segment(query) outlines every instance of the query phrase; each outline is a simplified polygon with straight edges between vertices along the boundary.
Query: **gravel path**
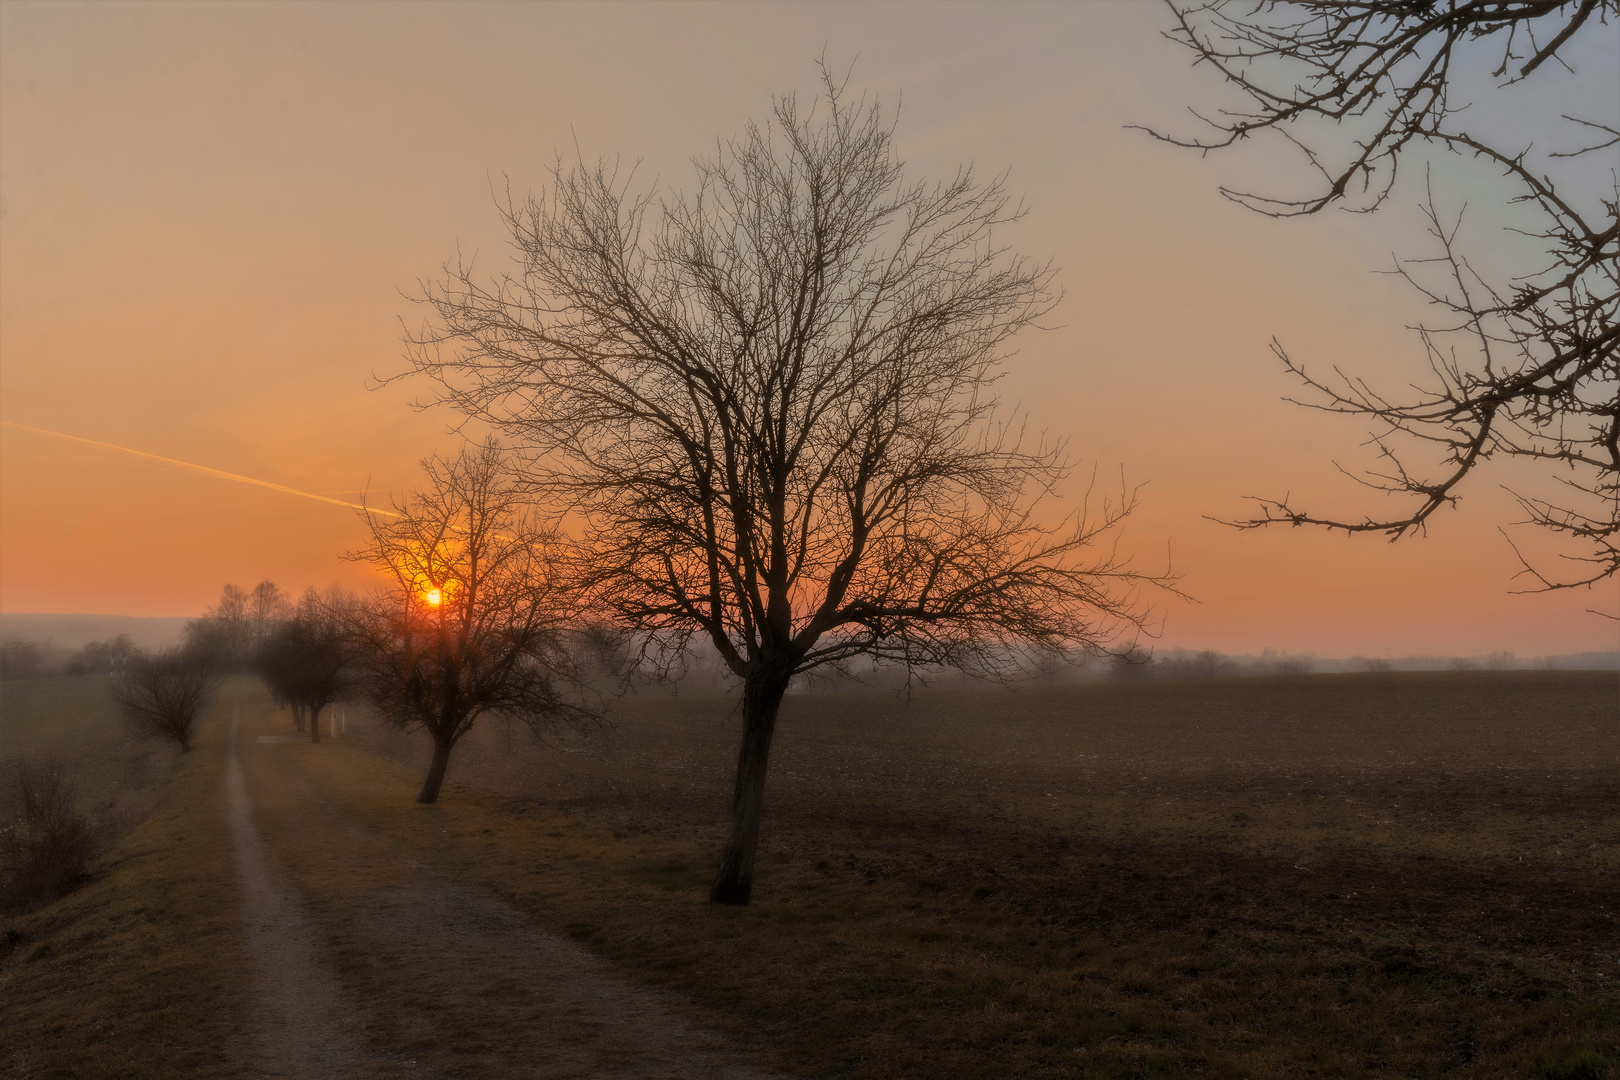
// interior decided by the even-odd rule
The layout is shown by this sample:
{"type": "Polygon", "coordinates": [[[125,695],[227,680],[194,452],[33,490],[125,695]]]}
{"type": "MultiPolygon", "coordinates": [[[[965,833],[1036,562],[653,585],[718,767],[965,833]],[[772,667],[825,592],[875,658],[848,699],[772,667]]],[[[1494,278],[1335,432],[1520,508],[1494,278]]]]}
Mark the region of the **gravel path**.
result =
{"type": "Polygon", "coordinates": [[[238,752],[239,704],[233,711],[227,757],[226,789],[236,863],[244,889],[251,952],[262,981],[272,1075],[306,1078],[344,1077],[352,1073],[363,1058],[359,1014],[344,999],[340,980],[323,955],[319,931],[306,916],[298,894],[283,882],[254,824],[238,752]]]}
{"type": "MultiPolygon", "coordinates": [[[[670,994],[632,983],[578,943],[537,927],[515,906],[439,878],[321,795],[281,744],[256,741],[246,751],[254,757],[244,776],[234,718],[226,775],[231,819],[252,928],[254,954],[269,988],[266,1002],[283,1075],[321,1077],[369,1074],[517,1076],[564,1080],[769,1080],[768,1075],[743,1065],[723,1037],[688,1024],[670,994]],[[273,851],[253,824],[250,791],[275,813],[285,834],[320,837],[319,858],[343,868],[345,894],[320,898],[332,925],[318,928],[275,868],[276,858],[313,858],[295,850],[273,851]],[[324,950],[342,958],[361,983],[371,1022],[364,1025],[324,950]]],[[[301,864],[285,864],[294,878],[301,864]]]]}

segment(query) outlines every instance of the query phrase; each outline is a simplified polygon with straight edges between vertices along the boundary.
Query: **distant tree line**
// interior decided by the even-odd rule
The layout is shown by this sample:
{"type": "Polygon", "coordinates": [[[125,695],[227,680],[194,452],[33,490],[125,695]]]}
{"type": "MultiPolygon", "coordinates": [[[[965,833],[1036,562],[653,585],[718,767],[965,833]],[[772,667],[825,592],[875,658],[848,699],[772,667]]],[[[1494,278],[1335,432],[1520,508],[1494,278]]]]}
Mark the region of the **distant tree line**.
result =
{"type": "Polygon", "coordinates": [[[1258,656],[1230,656],[1214,650],[1195,652],[1180,650],[1158,657],[1148,650],[1139,648],[1107,657],[1102,672],[1112,679],[1127,681],[1188,678],[1274,676],[1299,676],[1317,673],[1342,672],[1386,673],[1400,671],[1463,671],[1486,670],[1554,669],[1558,662],[1555,658],[1522,659],[1510,652],[1500,651],[1467,657],[1413,654],[1402,658],[1354,656],[1344,659],[1327,660],[1312,654],[1296,654],[1267,649],[1258,656]]]}
{"type": "Polygon", "coordinates": [[[127,635],[119,635],[111,639],[92,641],[76,650],[56,649],[48,643],[16,638],[0,643],[0,680],[39,678],[61,675],[76,677],[114,674],[133,656],[140,652],[127,635]]]}

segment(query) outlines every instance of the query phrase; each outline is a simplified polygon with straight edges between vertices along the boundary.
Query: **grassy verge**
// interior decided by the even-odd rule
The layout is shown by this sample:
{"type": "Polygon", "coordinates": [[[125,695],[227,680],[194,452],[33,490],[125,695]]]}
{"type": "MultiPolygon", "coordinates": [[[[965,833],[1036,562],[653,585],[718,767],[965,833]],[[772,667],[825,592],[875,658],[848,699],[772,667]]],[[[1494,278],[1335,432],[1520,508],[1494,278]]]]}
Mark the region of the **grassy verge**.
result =
{"type": "MultiPolygon", "coordinates": [[[[9,1077],[138,1077],[259,1075],[250,1067],[255,1045],[253,990],[241,930],[240,904],[222,807],[221,763],[229,709],[221,703],[203,727],[192,753],[137,768],[162,771],[140,790],[150,811],[115,841],[88,884],[53,905],[7,921],[0,958],[0,1010],[6,1033],[0,1040],[0,1074],[9,1077]]],[[[67,685],[57,736],[78,730],[91,768],[119,773],[106,748],[115,739],[86,704],[73,699],[86,681],[67,685]]],[[[62,758],[66,741],[47,739],[43,723],[31,742],[62,758]]],[[[31,705],[43,714],[50,697],[42,691],[31,705]]],[[[7,727],[14,723],[13,699],[7,694],[7,727]]]]}
{"type": "Polygon", "coordinates": [[[85,677],[8,681],[0,684],[0,714],[3,718],[4,737],[0,739],[0,819],[9,819],[14,811],[13,769],[23,762],[57,761],[64,765],[84,800],[84,808],[105,841],[109,841],[141,819],[152,807],[157,781],[167,773],[172,752],[167,747],[134,739],[119,721],[104,677],[85,677]]]}

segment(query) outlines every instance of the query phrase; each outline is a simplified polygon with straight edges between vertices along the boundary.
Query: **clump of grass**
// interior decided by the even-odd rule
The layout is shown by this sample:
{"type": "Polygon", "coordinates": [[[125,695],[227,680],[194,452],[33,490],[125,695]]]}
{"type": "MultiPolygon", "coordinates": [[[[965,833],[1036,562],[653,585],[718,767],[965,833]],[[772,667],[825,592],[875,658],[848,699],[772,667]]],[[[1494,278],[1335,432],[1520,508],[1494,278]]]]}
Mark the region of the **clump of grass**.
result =
{"type": "Polygon", "coordinates": [[[0,904],[9,910],[23,910],[43,905],[67,893],[84,881],[95,853],[95,834],[80,807],[77,791],[66,768],[57,761],[23,764],[18,769],[14,780],[18,812],[10,827],[0,834],[0,904]]]}

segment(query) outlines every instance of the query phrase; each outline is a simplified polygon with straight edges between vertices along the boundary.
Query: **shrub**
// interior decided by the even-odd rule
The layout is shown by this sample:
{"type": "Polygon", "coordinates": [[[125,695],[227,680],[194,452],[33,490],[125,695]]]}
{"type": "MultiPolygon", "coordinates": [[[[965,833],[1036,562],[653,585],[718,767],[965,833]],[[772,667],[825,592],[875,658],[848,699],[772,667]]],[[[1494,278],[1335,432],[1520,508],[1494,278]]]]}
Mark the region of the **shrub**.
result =
{"type": "Polygon", "coordinates": [[[50,673],[45,648],[41,643],[20,639],[10,639],[0,645],[0,679],[7,680],[40,678],[50,673]]]}
{"type": "Polygon", "coordinates": [[[165,739],[174,742],[183,752],[188,751],[199,714],[218,685],[219,679],[212,658],[195,650],[175,649],[137,657],[125,677],[112,681],[112,694],[128,727],[139,737],[165,739]]]}
{"type": "Polygon", "coordinates": [[[47,903],[66,892],[84,879],[94,854],[94,833],[80,809],[75,787],[63,766],[54,762],[21,765],[16,775],[15,786],[19,810],[17,817],[0,836],[0,901],[8,908],[22,908],[47,903]]]}

